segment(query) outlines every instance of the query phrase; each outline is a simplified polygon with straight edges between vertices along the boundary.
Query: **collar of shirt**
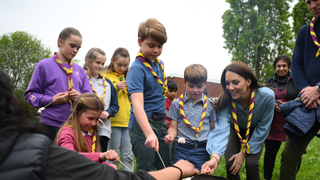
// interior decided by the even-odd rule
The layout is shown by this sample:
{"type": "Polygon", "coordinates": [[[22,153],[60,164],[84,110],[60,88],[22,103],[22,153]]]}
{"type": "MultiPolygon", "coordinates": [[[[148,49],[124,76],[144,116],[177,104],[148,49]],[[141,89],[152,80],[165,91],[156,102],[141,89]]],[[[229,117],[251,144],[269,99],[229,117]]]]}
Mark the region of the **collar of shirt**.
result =
{"type": "Polygon", "coordinates": [[[87,135],[92,136],[93,135],[89,132],[91,131],[87,131],[87,134],[85,132],[81,131],[83,136],[87,135]]]}
{"type": "MultiPolygon", "coordinates": [[[[191,101],[192,100],[187,97],[187,93],[186,93],[183,100],[184,104],[189,100],[191,101]]],[[[203,93],[202,96],[200,100],[195,103],[196,104],[200,102],[203,104],[203,93]]]]}

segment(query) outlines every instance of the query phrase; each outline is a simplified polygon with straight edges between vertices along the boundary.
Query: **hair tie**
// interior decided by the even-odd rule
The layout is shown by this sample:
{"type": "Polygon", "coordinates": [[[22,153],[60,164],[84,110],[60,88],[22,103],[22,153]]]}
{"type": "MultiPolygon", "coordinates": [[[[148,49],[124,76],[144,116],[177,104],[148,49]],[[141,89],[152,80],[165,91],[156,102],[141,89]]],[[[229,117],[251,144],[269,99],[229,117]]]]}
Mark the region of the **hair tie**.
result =
{"type": "Polygon", "coordinates": [[[179,180],[181,180],[183,175],[183,171],[181,170],[182,169],[174,165],[173,165],[169,167],[171,167],[178,168],[176,169],[180,170],[180,176],[179,180]]]}

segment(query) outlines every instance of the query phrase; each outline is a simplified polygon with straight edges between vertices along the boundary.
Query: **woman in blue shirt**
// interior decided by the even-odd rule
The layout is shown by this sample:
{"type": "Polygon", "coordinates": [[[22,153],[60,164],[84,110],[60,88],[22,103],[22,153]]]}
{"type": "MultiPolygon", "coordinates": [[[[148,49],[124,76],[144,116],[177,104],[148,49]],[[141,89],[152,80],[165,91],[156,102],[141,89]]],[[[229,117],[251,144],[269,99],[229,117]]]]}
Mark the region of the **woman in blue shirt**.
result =
{"type": "Polygon", "coordinates": [[[202,172],[206,172],[213,173],[217,167],[222,156],[225,155],[227,177],[229,180],[240,179],[239,173],[241,169],[245,158],[246,160],[245,166],[248,180],[253,180],[260,179],[259,170],[259,160],[262,150],[264,140],[266,139],[270,130],[270,126],[273,118],[275,101],[274,98],[274,93],[270,88],[260,86],[256,77],[248,65],[240,61],[234,61],[225,68],[221,77],[221,84],[223,91],[216,103],[215,107],[218,113],[216,122],[213,131],[211,131],[208,138],[207,147],[208,153],[212,155],[211,160],[202,165],[202,172]]]}

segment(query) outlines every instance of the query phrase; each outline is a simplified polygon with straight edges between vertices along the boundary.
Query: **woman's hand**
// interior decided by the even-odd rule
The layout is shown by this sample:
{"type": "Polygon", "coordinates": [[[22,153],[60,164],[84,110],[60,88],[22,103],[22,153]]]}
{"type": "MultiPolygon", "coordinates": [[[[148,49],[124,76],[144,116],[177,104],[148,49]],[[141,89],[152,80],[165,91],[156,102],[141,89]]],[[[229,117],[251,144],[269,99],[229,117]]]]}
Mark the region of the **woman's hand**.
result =
{"type": "Polygon", "coordinates": [[[242,167],[243,161],[244,163],[244,159],[246,156],[247,155],[241,152],[238,153],[233,155],[229,160],[230,161],[234,161],[230,169],[229,169],[233,175],[234,175],[240,172],[242,167]]]}
{"type": "Polygon", "coordinates": [[[182,178],[186,178],[187,177],[199,175],[199,170],[195,169],[195,166],[191,163],[188,161],[184,160],[180,160],[173,165],[179,167],[182,171],[183,175],[182,173],[182,178]]]}
{"type": "Polygon", "coordinates": [[[207,174],[211,175],[215,172],[214,171],[217,167],[219,163],[220,155],[219,155],[215,153],[213,154],[212,155],[211,159],[203,164],[201,168],[201,173],[203,174],[207,174]]]}

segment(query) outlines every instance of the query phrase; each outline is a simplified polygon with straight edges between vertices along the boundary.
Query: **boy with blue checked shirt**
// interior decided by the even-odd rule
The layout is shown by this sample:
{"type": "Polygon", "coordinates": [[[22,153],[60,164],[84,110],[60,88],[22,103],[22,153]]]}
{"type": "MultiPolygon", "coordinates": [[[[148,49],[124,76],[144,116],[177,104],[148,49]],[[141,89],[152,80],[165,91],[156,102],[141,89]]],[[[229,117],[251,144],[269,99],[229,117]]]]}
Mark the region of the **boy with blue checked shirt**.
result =
{"type": "Polygon", "coordinates": [[[157,20],[152,18],[140,23],[138,34],[138,44],[141,48],[135,60],[132,64],[127,76],[127,84],[128,90],[132,103],[129,122],[129,133],[132,145],[132,149],[136,159],[137,169],[140,170],[152,171],[165,168],[164,167],[157,152],[159,152],[164,162],[165,166],[171,166],[172,162],[170,156],[169,146],[164,143],[164,137],[167,133],[165,119],[166,115],[165,106],[165,96],[167,89],[167,82],[163,64],[158,58],[162,52],[163,45],[167,40],[167,35],[164,26],[157,20]]]}
{"type": "Polygon", "coordinates": [[[166,144],[170,145],[175,140],[179,138],[185,138],[187,142],[183,144],[178,143],[176,148],[175,161],[176,162],[181,159],[187,160],[194,164],[197,169],[200,170],[203,163],[211,159],[206,150],[206,145],[209,132],[212,130],[216,117],[215,110],[203,92],[206,86],[207,76],[207,72],[206,68],[199,64],[194,64],[187,67],[184,72],[184,84],[186,91],[181,95],[179,99],[174,100],[169,111],[168,116],[171,120],[169,129],[168,130],[168,135],[166,135],[164,140],[166,144]]]}

